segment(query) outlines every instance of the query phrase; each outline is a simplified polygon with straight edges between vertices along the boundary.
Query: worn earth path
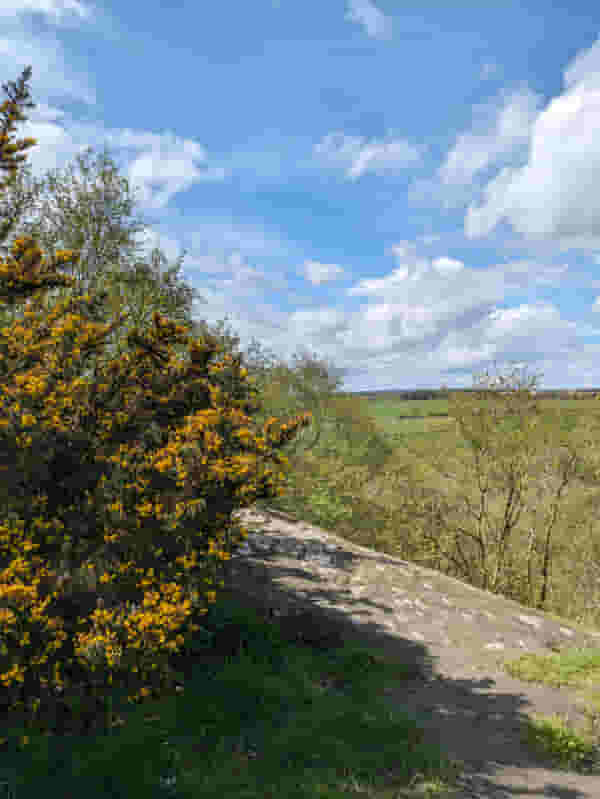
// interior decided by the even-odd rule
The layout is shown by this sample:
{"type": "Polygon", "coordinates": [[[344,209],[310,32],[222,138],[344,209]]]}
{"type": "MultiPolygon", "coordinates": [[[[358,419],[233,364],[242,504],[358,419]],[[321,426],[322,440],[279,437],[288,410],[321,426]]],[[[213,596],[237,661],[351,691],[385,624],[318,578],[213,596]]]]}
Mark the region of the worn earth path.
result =
{"type": "Polygon", "coordinates": [[[234,517],[250,532],[241,549],[227,563],[226,591],[251,604],[258,611],[287,615],[304,611],[312,614],[322,634],[366,644],[374,653],[416,666],[414,678],[381,685],[386,706],[413,714],[430,740],[436,739],[447,756],[459,764],[460,776],[453,791],[443,795],[457,799],[542,799],[600,799],[600,770],[592,766],[583,774],[554,767],[545,756],[533,754],[519,739],[526,716],[559,714],[574,731],[589,730],[583,708],[592,706],[593,685],[582,691],[513,679],[499,664],[502,658],[512,659],[526,652],[549,654],[562,648],[600,646],[600,634],[531,609],[439,573],[358,545],[278,511],[253,507],[238,512],[234,517]]]}

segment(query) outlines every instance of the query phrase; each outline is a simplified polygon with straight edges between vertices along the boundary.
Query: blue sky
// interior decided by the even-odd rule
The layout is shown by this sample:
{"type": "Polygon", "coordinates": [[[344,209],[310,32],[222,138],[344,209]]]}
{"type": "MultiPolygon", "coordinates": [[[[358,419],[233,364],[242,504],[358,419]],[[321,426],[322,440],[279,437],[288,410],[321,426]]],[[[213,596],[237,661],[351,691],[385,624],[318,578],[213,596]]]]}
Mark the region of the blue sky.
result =
{"type": "Polygon", "coordinates": [[[207,300],[194,307],[194,316],[212,324],[225,317],[245,349],[253,338],[290,365],[293,353],[309,351],[345,370],[343,391],[473,386],[473,376],[495,365],[518,364],[540,377],[540,389],[600,387],[600,7],[590,2],[488,0],[484,2],[395,2],[391,0],[262,0],[209,3],[109,2],[93,5],[75,0],[3,0],[0,9],[0,82],[17,81],[26,65],[33,66],[29,87],[36,106],[17,128],[16,137],[35,136],[39,144],[27,150],[34,177],[65,167],[90,145],[97,154],[105,147],[138,198],[133,212],[149,225],[138,237],[144,253],[159,245],[171,263],[186,249],[181,275],[207,300]]]}

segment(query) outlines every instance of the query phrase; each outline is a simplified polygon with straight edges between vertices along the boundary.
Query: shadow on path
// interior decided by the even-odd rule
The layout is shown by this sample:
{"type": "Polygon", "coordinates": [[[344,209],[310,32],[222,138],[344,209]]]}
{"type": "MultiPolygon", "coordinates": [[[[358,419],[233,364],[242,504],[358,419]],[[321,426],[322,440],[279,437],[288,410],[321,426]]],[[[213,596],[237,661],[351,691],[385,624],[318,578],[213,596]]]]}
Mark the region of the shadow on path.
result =
{"type": "MultiPolygon", "coordinates": [[[[267,619],[274,607],[284,615],[308,611],[325,635],[339,635],[342,640],[368,647],[386,659],[414,666],[414,677],[400,681],[387,681],[378,699],[389,712],[401,712],[413,717],[425,731],[429,741],[436,741],[445,755],[464,766],[461,792],[450,794],[457,798],[498,799],[522,797],[554,797],[558,799],[600,799],[600,772],[580,773],[555,768],[549,758],[532,752],[521,741],[527,715],[561,716],[576,727],[585,723],[584,713],[572,690],[518,680],[489,664],[469,662],[460,646],[448,646],[440,640],[420,643],[363,617],[362,608],[375,601],[365,594],[356,599],[344,590],[344,605],[356,605],[356,614],[330,607],[340,595],[340,588],[320,577],[309,565],[311,544],[316,558],[323,545],[321,538],[328,532],[298,522],[285,513],[281,519],[303,526],[302,537],[295,538],[289,527],[272,512],[260,510],[259,514],[267,516],[271,528],[285,527],[287,555],[269,553],[234,555],[227,563],[224,592],[230,597],[252,607],[267,619]],[[282,582],[291,580],[302,584],[300,593],[282,582]],[[320,536],[313,541],[307,530],[318,530],[320,536]]],[[[358,556],[338,550],[334,553],[336,567],[349,570],[358,556]]],[[[556,620],[544,616],[544,631],[565,632],[564,627],[556,620]]],[[[514,602],[495,596],[496,601],[506,603],[506,613],[515,615],[514,602]]],[[[390,603],[378,609],[385,614],[395,613],[390,603]]],[[[576,636],[570,645],[580,645],[580,639],[576,636]]],[[[371,554],[377,558],[386,556],[371,550],[371,554]]],[[[416,616],[413,627],[420,626],[416,616]]]]}

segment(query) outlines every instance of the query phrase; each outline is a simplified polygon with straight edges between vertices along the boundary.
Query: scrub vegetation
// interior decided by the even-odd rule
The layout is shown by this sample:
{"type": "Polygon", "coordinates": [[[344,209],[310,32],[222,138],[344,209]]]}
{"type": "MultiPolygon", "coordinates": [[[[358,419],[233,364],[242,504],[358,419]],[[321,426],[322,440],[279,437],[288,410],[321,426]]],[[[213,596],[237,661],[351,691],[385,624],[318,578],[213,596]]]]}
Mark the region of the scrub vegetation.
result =
{"type": "MultiPolygon", "coordinates": [[[[256,343],[246,354],[237,352],[239,341],[220,325],[214,330],[190,318],[190,297],[158,269],[126,261],[127,235],[117,226],[105,233],[113,248],[96,237],[83,260],[80,252],[90,220],[105,214],[95,188],[80,193],[77,207],[23,224],[0,265],[0,501],[2,505],[0,569],[0,777],[23,799],[43,790],[99,796],[262,797],[334,798],[362,793],[381,799],[410,796],[416,781],[433,796],[450,784],[456,767],[424,735],[412,718],[388,714],[376,691],[383,678],[408,679],[412,673],[355,647],[324,653],[284,639],[276,623],[219,598],[220,566],[245,536],[230,514],[247,505],[278,508],[360,544],[410,560],[562,618],[600,628],[599,541],[596,526],[600,466],[594,444],[600,403],[593,400],[543,401],[533,395],[534,383],[501,376],[501,393],[484,380],[480,391],[416,403],[343,395],[337,370],[306,353],[292,367],[265,357],[256,343]],[[78,279],[63,274],[70,267],[81,269],[78,279]]],[[[11,144],[11,132],[27,97],[28,67],[3,110],[0,166],[11,175],[0,188],[9,199],[1,212],[0,240],[4,242],[42,186],[27,191],[14,153],[36,143],[30,138],[11,144]]],[[[550,658],[525,657],[506,667],[522,679],[571,684],[597,679],[600,652],[560,652],[550,658]]],[[[590,749],[553,719],[534,722],[529,741],[573,769],[590,749]]],[[[101,176],[116,202],[119,183],[104,161],[101,176]]],[[[47,184],[57,197],[62,189],[56,179],[47,184]]]]}

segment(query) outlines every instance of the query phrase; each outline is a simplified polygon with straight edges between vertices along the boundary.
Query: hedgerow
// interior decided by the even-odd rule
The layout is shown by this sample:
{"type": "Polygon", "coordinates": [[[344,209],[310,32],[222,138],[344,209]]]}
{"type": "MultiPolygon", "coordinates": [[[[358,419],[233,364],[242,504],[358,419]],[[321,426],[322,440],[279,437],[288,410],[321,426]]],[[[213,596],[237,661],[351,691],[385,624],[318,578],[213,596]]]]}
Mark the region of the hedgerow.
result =
{"type": "MultiPolygon", "coordinates": [[[[184,327],[155,312],[150,330],[129,332],[127,353],[101,364],[97,358],[90,378],[81,377],[109,334],[125,321],[120,314],[109,324],[97,324],[106,292],[61,300],[48,310],[41,304],[45,291],[55,286],[74,286],[75,280],[57,270],[79,260],[76,251],[59,251],[48,261],[30,236],[15,239],[10,256],[0,263],[0,303],[22,307],[24,312],[0,332],[0,498],[3,523],[0,527],[0,712],[17,711],[44,730],[85,729],[109,709],[102,699],[115,678],[132,687],[131,702],[159,696],[173,686],[168,660],[199,628],[190,619],[206,613],[222,584],[223,566],[247,532],[232,522],[231,513],[260,499],[281,495],[285,478],[268,464],[288,465],[287,458],[276,453],[310,422],[310,414],[302,414],[283,424],[271,417],[259,430],[251,422],[262,406],[240,357],[225,353],[214,335],[189,338],[184,327]],[[183,343],[187,356],[180,361],[172,346],[183,343]]],[[[27,97],[31,67],[26,68],[12,97],[0,109],[5,114],[0,136],[0,166],[12,174],[1,190],[13,179],[23,155],[11,155],[36,143],[35,139],[8,142],[16,120],[25,119],[19,108],[27,97]]],[[[13,219],[0,227],[0,240],[5,240],[13,219]]]]}

